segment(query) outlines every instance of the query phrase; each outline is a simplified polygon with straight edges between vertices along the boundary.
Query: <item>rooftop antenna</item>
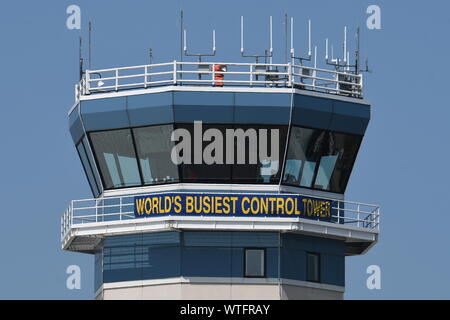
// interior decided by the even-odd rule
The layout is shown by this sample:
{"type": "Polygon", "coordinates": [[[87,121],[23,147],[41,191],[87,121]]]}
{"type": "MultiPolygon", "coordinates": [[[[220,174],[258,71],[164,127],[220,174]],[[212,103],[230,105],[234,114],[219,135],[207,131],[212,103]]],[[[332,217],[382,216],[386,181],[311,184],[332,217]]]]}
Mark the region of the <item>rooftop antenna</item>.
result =
{"type": "Polygon", "coordinates": [[[216,52],[216,39],[215,30],[213,30],[212,35],[212,43],[213,41],[212,53],[188,53],[187,44],[187,32],[185,28],[184,31],[184,52],[185,56],[194,56],[198,57],[198,62],[201,63],[202,61],[202,57],[207,56],[215,56],[216,52]]]}
{"type": "Polygon", "coordinates": [[[361,70],[360,63],[361,65],[360,38],[360,29],[358,26],[356,33],[356,42],[355,57],[355,61],[354,65],[350,65],[350,53],[347,48],[347,27],[344,28],[344,33],[343,52],[344,56],[343,63],[341,63],[341,59],[337,58],[334,58],[333,47],[331,45],[331,60],[329,54],[329,41],[330,40],[326,39],[326,52],[325,59],[327,64],[335,66],[337,70],[342,68],[345,72],[349,72],[353,69],[355,74],[359,74],[362,72],[370,72],[368,65],[368,59],[366,59],[366,66],[365,70],[361,70]]]}
{"type": "Polygon", "coordinates": [[[269,51],[268,53],[266,49],[264,55],[260,54],[245,54],[244,45],[244,18],[245,17],[241,16],[241,53],[242,57],[246,57],[255,58],[256,62],[257,65],[258,64],[260,58],[265,58],[263,59],[269,58],[269,63],[272,64],[273,52],[273,45],[272,20],[272,16],[270,16],[269,21],[269,51]]]}
{"type": "Polygon", "coordinates": [[[284,59],[284,63],[287,64],[288,62],[288,27],[288,16],[286,12],[285,14],[284,21],[285,31],[284,29],[285,37],[285,42],[284,59]]]}
{"type": "Polygon", "coordinates": [[[83,65],[82,48],[82,36],[80,36],[79,39],[79,72],[80,82],[82,79],[84,74],[83,65]]]}
{"type": "Polygon", "coordinates": [[[183,9],[180,9],[180,61],[183,62],[183,29],[183,9]]]}
{"type": "Polygon", "coordinates": [[[291,55],[292,63],[295,64],[295,60],[299,60],[300,61],[300,65],[302,65],[303,61],[311,61],[312,55],[312,35],[311,28],[312,30],[311,24],[311,20],[308,20],[308,57],[306,58],[301,56],[297,57],[295,56],[294,41],[294,19],[295,18],[291,17],[291,55]]]}
{"type": "Polygon", "coordinates": [[[350,67],[349,62],[349,53],[347,50],[347,28],[345,25],[344,30],[343,52],[343,59],[338,58],[334,58],[333,45],[332,48],[332,56],[330,61],[328,51],[329,46],[328,43],[329,41],[327,37],[326,41],[326,52],[325,59],[327,64],[330,65],[334,66],[337,70],[343,69],[343,71],[349,70],[350,67]]]}
{"type": "Polygon", "coordinates": [[[92,25],[90,21],[89,23],[89,28],[88,26],[89,34],[89,70],[92,70],[92,25]]]}
{"type": "Polygon", "coordinates": [[[149,64],[151,65],[153,62],[153,52],[152,48],[149,48],[149,64]]]}

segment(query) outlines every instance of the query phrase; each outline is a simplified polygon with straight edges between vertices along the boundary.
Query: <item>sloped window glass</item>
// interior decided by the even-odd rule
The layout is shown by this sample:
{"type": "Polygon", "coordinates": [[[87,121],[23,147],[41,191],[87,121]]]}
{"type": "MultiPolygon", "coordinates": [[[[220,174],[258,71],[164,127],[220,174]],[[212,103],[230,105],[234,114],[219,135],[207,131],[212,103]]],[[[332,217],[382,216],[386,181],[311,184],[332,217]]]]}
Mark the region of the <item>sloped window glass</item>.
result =
{"type": "Polygon", "coordinates": [[[125,129],[121,130],[116,130],[90,133],[93,148],[102,176],[105,187],[107,189],[135,186],[141,185],[141,181],[136,157],[134,149],[134,144],[130,129],[125,129]]]}
{"type": "Polygon", "coordinates": [[[289,145],[283,180],[284,184],[339,193],[344,193],[361,143],[362,137],[354,135],[332,132],[324,130],[296,127],[292,127],[289,145]]]}
{"type": "Polygon", "coordinates": [[[178,182],[178,167],[173,162],[171,158],[171,152],[174,144],[171,140],[171,136],[173,128],[173,125],[165,125],[161,126],[156,126],[141,128],[137,128],[133,129],[136,145],[137,153],[145,185],[178,182]]]}

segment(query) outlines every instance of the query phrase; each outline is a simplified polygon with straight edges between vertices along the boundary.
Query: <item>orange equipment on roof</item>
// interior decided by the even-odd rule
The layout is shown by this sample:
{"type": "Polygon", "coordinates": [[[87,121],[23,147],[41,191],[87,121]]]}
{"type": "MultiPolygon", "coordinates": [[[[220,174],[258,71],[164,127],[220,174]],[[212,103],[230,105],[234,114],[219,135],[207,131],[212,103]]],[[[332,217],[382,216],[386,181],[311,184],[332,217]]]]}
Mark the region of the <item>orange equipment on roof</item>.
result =
{"type": "Polygon", "coordinates": [[[224,74],[220,72],[226,72],[227,70],[227,66],[225,65],[220,65],[216,64],[218,65],[213,65],[213,70],[215,73],[214,79],[217,80],[214,82],[214,86],[224,87],[224,83],[222,82],[224,79],[224,74]],[[218,80],[219,82],[217,82],[218,80]]]}

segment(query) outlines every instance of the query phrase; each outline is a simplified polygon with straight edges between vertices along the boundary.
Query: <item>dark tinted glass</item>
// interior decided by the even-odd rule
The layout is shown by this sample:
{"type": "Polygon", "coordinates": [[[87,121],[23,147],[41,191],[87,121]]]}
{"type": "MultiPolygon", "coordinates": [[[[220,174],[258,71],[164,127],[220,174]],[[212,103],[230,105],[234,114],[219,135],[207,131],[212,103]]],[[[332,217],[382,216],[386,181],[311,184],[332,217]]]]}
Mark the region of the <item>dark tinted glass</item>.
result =
{"type": "Polygon", "coordinates": [[[84,169],[90,186],[93,193],[96,198],[99,194],[99,189],[96,183],[96,182],[92,169],[90,162],[89,162],[83,142],[81,141],[77,146],[77,150],[81,160],[84,169]]]}
{"type": "Polygon", "coordinates": [[[264,250],[258,249],[249,249],[245,250],[245,276],[248,277],[264,277],[264,263],[265,260],[264,255],[264,250]]]}
{"type": "Polygon", "coordinates": [[[287,127],[283,126],[263,126],[241,125],[236,129],[241,129],[250,136],[254,130],[257,136],[257,149],[254,149],[255,139],[245,137],[245,164],[240,164],[237,158],[242,152],[238,149],[244,140],[239,140],[239,134],[236,130],[235,147],[235,165],[233,166],[232,179],[232,183],[265,184],[278,184],[281,176],[282,164],[284,157],[287,131],[287,127]],[[257,160],[256,164],[249,158],[253,152],[256,152],[257,160]],[[262,149],[265,144],[265,150],[262,149]],[[266,155],[269,158],[265,159],[266,155]]]}
{"type": "Polygon", "coordinates": [[[293,127],[291,132],[287,160],[286,159],[283,183],[303,187],[317,189],[339,193],[344,193],[354,164],[359,147],[363,137],[332,132],[323,130],[293,127]]]}
{"type": "MultiPolygon", "coordinates": [[[[209,183],[230,183],[232,166],[226,164],[225,158],[226,156],[225,152],[219,150],[222,148],[215,148],[215,150],[211,150],[211,155],[216,161],[210,164],[206,164],[203,160],[204,152],[209,144],[216,142],[225,147],[225,142],[223,138],[221,143],[220,138],[216,141],[215,136],[211,137],[210,141],[202,141],[202,137],[194,134],[194,124],[179,124],[175,127],[178,129],[183,129],[188,131],[191,137],[190,162],[181,164],[181,172],[183,181],[190,183],[200,182],[209,183]],[[196,152],[200,158],[201,164],[196,164],[195,157],[196,152]],[[201,148],[195,148],[197,143],[201,148]],[[200,150],[200,152],[196,151],[196,149],[200,150]]],[[[215,130],[218,135],[225,137],[226,125],[217,125],[203,124],[201,135],[210,129],[215,130]]]]}
{"type": "Polygon", "coordinates": [[[307,281],[314,282],[320,282],[320,256],[317,254],[311,253],[307,253],[307,281]]]}
{"type": "Polygon", "coordinates": [[[203,124],[200,138],[194,134],[194,124],[178,124],[177,128],[184,129],[189,132],[192,140],[190,153],[191,164],[181,164],[182,179],[184,182],[227,183],[268,183],[278,183],[281,175],[281,163],[284,154],[287,128],[283,126],[222,125],[203,124]],[[200,152],[195,147],[196,142],[202,146],[200,153],[204,152],[200,163],[195,164],[195,154],[200,152]],[[215,147],[213,152],[208,152],[211,143],[217,142],[221,149],[217,154],[215,147]],[[217,132],[204,142],[201,135],[212,131],[213,129],[217,132]],[[211,164],[206,162],[205,157],[209,153],[216,161],[211,164]],[[216,139],[216,135],[221,137],[216,139]]]}
{"type": "Polygon", "coordinates": [[[137,153],[144,183],[146,185],[176,182],[178,181],[178,167],[171,161],[171,152],[174,144],[171,140],[171,136],[173,129],[173,125],[164,125],[133,129],[136,145],[137,153]]]}

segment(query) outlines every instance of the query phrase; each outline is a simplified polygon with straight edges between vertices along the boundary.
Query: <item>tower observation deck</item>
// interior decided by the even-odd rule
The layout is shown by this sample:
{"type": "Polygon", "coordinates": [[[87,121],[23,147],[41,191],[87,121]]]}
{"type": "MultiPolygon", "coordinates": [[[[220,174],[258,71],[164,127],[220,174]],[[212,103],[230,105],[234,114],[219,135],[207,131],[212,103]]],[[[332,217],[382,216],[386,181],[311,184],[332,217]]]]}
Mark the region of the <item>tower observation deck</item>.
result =
{"type": "Polygon", "coordinates": [[[363,75],[291,64],[232,63],[228,62],[172,62],[167,63],[86,71],[75,89],[75,102],[69,113],[70,131],[93,195],[93,199],[73,200],[61,218],[61,243],[64,250],[95,255],[95,298],[103,299],[342,299],[345,289],[345,257],[365,254],[378,241],[380,212],[379,206],[347,201],[345,191],[370,118],[370,103],[363,98],[363,75]],[[193,140],[180,152],[179,146],[188,135],[193,140]],[[263,141],[270,141],[266,147],[272,155],[263,157],[263,141]],[[253,153],[260,156],[251,162],[253,153]]]}

